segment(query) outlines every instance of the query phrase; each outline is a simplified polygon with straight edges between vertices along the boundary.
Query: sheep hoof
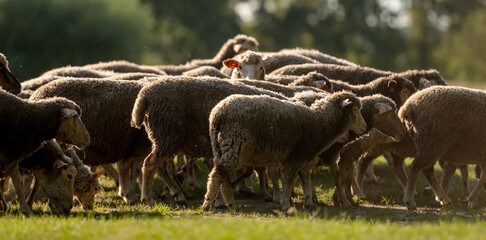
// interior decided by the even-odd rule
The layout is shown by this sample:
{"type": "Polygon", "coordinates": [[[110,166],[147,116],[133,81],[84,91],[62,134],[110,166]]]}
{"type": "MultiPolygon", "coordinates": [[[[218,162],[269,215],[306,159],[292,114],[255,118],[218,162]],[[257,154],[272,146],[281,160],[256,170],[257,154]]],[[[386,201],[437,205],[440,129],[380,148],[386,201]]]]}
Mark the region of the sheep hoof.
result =
{"type": "Polygon", "coordinates": [[[232,212],[238,211],[237,210],[236,205],[234,204],[230,204],[226,205],[227,209],[232,212]]]}
{"type": "Polygon", "coordinates": [[[415,202],[411,202],[407,200],[404,201],[404,202],[407,207],[408,211],[415,211],[417,209],[416,206],[415,202]]]}
{"type": "Polygon", "coordinates": [[[143,198],[142,197],[141,202],[148,205],[149,206],[153,206],[155,204],[155,200],[152,198],[143,198]]]}
{"type": "Polygon", "coordinates": [[[209,211],[211,208],[211,203],[210,205],[209,201],[205,200],[202,206],[202,209],[205,211],[209,211]]]}
{"type": "Polygon", "coordinates": [[[436,197],[436,200],[438,200],[442,206],[447,206],[451,204],[451,202],[450,198],[446,197],[443,199],[437,199],[436,197]]]}

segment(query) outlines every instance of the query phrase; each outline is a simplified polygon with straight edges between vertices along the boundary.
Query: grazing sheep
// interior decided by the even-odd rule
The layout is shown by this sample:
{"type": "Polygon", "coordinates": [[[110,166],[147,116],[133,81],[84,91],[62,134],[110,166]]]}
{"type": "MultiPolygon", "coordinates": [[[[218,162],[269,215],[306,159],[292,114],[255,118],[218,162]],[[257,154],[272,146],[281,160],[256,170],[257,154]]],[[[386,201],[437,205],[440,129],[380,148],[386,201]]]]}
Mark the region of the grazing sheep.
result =
{"type": "Polygon", "coordinates": [[[218,69],[212,66],[202,66],[185,72],[181,74],[184,76],[193,77],[204,76],[208,76],[221,78],[226,79],[226,78],[230,78],[230,76],[223,73],[218,69]]]}
{"type": "Polygon", "coordinates": [[[445,162],[459,165],[464,164],[478,164],[481,168],[481,176],[479,182],[468,197],[468,207],[475,208],[479,206],[478,196],[486,181],[486,164],[482,158],[485,154],[483,144],[486,139],[482,131],[484,127],[484,119],[486,115],[486,92],[478,90],[460,87],[440,86],[434,86],[421,91],[409,98],[399,112],[399,116],[406,125],[416,150],[416,156],[411,164],[404,198],[404,202],[409,210],[416,209],[414,198],[415,187],[419,171],[422,171],[433,190],[437,200],[444,206],[451,202],[444,190],[438,183],[433,173],[433,164],[440,160],[445,162]]]}
{"type": "MultiPolygon", "coordinates": [[[[379,94],[360,98],[362,105],[360,112],[367,125],[367,131],[371,131],[374,128],[399,140],[405,135],[405,130],[396,113],[397,109],[395,102],[388,98],[379,94]]],[[[344,190],[348,190],[350,181],[344,181],[349,179],[350,173],[354,180],[353,171],[353,166],[354,162],[353,158],[343,158],[342,154],[339,163],[339,171],[337,165],[341,149],[355,140],[359,135],[351,132],[347,141],[343,143],[335,143],[327,150],[320,154],[319,158],[322,163],[329,166],[333,175],[336,186],[335,194],[338,198],[336,204],[345,206],[349,206],[352,200],[347,193],[347,201],[341,186],[341,182],[344,182],[344,190]]],[[[326,96],[326,94],[318,94],[310,92],[297,93],[293,100],[309,106],[317,100],[326,96]]],[[[359,145],[359,150],[363,151],[365,150],[362,145],[359,145]]],[[[352,151],[358,151],[355,149],[352,151]]]]}
{"type": "Polygon", "coordinates": [[[185,64],[179,65],[160,65],[154,66],[170,75],[181,75],[182,73],[201,66],[211,66],[215,67],[220,70],[223,65],[222,62],[227,59],[235,56],[248,50],[258,51],[258,43],[256,39],[252,37],[241,34],[239,34],[232,38],[227,40],[223,45],[217,54],[211,59],[195,59],[190,61],[185,64]]]}
{"type": "MultiPolygon", "coordinates": [[[[212,155],[209,138],[208,120],[211,109],[220,101],[231,94],[268,95],[284,99],[281,94],[250,86],[237,81],[229,81],[217,78],[203,77],[194,78],[178,76],[173,78],[169,78],[149,84],[141,90],[134,105],[132,114],[131,125],[139,129],[143,124],[152,144],[152,151],[145,159],[143,169],[142,195],[141,200],[151,205],[154,203],[152,192],[153,175],[157,167],[161,164],[161,169],[166,169],[166,165],[172,161],[172,157],[179,152],[191,157],[204,157],[211,160],[212,155]]],[[[161,177],[170,190],[170,194],[175,197],[177,202],[184,203],[186,199],[180,187],[170,176],[169,172],[163,171],[161,177]]]]}
{"type": "Polygon", "coordinates": [[[287,53],[292,53],[302,55],[309,58],[313,59],[321,63],[348,66],[357,66],[357,65],[344,59],[339,58],[326,54],[323,53],[315,49],[314,49],[292,48],[294,49],[283,49],[278,52],[287,53]]]}
{"type": "Polygon", "coordinates": [[[0,87],[9,92],[13,94],[17,94],[20,93],[21,89],[20,83],[11,72],[8,67],[8,62],[4,54],[0,53],[0,87]]]}
{"type": "Polygon", "coordinates": [[[168,75],[164,71],[152,66],[148,66],[140,65],[123,60],[117,60],[119,61],[100,62],[95,64],[91,64],[82,66],[83,68],[92,70],[103,71],[107,71],[117,73],[147,73],[161,75],[168,75]]]}
{"type": "MultiPolygon", "coordinates": [[[[75,103],[64,98],[59,97],[36,101],[27,101],[0,90],[0,118],[1,124],[0,134],[1,138],[0,151],[0,169],[3,176],[9,175],[12,179],[17,193],[21,212],[27,215],[31,214],[31,210],[26,201],[21,180],[19,169],[19,162],[41,147],[42,143],[46,140],[54,138],[60,141],[73,144],[81,148],[89,145],[90,139],[85,127],[79,117],[81,110],[75,103]]],[[[0,194],[0,199],[4,202],[3,198],[0,194]]]]}
{"type": "Polygon", "coordinates": [[[41,148],[28,157],[19,162],[20,169],[32,171],[33,175],[35,176],[34,187],[28,199],[28,205],[31,207],[35,196],[39,188],[45,193],[49,201],[49,206],[53,214],[58,215],[62,214],[67,215],[70,213],[73,203],[74,182],[77,175],[77,171],[71,159],[66,158],[59,146],[53,139],[45,143],[41,148]]]}
{"type": "Polygon", "coordinates": [[[436,70],[410,70],[405,72],[397,73],[389,72],[362,66],[345,66],[330,64],[300,64],[298,65],[288,65],[270,73],[272,75],[303,75],[315,71],[320,73],[331,79],[336,79],[353,84],[365,84],[377,78],[396,74],[399,76],[404,77],[412,81],[417,89],[423,89],[431,85],[445,85],[444,80],[436,70]]]}
{"type": "Polygon", "coordinates": [[[78,80],[68,79],[62,79],[45,85],[37,90],[31,97],[31,99],[41,99],[56,96],[62,96],[72,100],[81,106],[85,113],[82,117],[82,119],[91,135],[92,140],[92,144],[84,150],[84,154],[80,155],[84,163],[93,166],[112,163],[119,162],[120,182],[119,195],[128,203],[133,203],[138,200],[135,193],[136,185],[136,178],[140,170],[143,158],[149,153],[151,144],[146,135],[145,131],[136,129],[130,127],[130,119],[133,106],[138,93],[146,81],[124,81],[89,79],[82,79],[78,80]],[[138,161],[139,168],[125,168],[132,164],[136,165],[138,161]]]}
{"type": "MultiPolygon", "coordinates": [[[[310,58],[297,54],[292,53],[270,52],[258,52],[257,54],[264,59],[271,57],[272,61],[267,63],[265,67],[265,72],[270,73],[284,66],[298,64],[305,64],[318,63],[318,62],[310,58]]],[[[230,75],[232,70],[222,66],[221,71],[225,74],[230,75]]],[[[239,59],[242,54],[235,56],[235,59],[239,59]]]]}
{"type": "MultiPolygon", "coordinates": [[[[209,210],[220,188],[223,197],[228,207],[235,208],[234,201],[230,186],[229,175],[235,170],[244,166],[263,167],[268,166],[274,168],[278,166],[281,172],[283,191],[281,198],[282,209],[286,211],[291,205],[290,201],[291,189],[294,178],[299,171],[340,137],[351,130],[361,133],[365,131],[366,125],[359,111],[361,104],[358,98],[354,94],[347,92],[340,92],[328,96],[315,102],[310,108],[302,105],[265,96],[255,96],[233,95],[218,103],[211,112],[209,120],[211,142],[214,154],[213,167],[209,176],[207,191],[202,209],[209,210]]],[[[308,172],[303,172],[303,183],[305,205],[312,205],[312,188],[308,172]]]]}
{"type": "Polygon", "coordinates": [[[102,174],[102,171],[95,172],[93,173],[88,166],[83,163],[73,148],[69,148],[64,151],[68,156],[72,158],[75,168],[76,166],[77,173],[74,184],[74,195],[78,200],[84,210],[92,210],[94,207],[95,195],[101,192],[102,187],[99,178],[102,174]]]}

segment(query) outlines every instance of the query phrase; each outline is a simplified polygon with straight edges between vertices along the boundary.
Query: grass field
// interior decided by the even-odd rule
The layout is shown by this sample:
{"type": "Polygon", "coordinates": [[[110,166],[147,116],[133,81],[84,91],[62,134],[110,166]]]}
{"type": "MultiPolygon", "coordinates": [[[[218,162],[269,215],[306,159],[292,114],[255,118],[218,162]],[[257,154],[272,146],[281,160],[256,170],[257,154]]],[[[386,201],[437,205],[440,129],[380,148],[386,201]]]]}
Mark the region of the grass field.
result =
{"type": "MultiPolygon", "coordinates": [[[[235,194],[240,209],[234,213],[223,209],[215,209],[208,213],[201,211],[200,206],[204,195],[207,170],[202,164],[197,176],[204,189],[189,191],[193,196],[186,207],[161,202],[151,208],[142,204],[130,206],[123,204],[121,198],[117,197],[115,184],[109,178],[102,177],[104,191],[97,196],[97,202],[93,211],[83,211],[77,203],[70,217],[57,217],[49,215],[46,203],[36,203],[34,207],[34,216],[26,218],[19,214],[17,205],[11,205],[12,212],[0,218],[0,239],[193,239],[304,239],[317,238],[342,239],[346,238],[357,239],[442,239],[467,238],[480,239],[486,235],[486,212],[482,210],[472,210],[468,208],[465,198],[461,196],[460,175],[454,176],[449,195],[454,203],[452,207],[443,208],[429,195],[421,193],[427,184],[421,175],[417,187],[418,195],[416,199],[419,209],[411,214],[402,204],[403,191],[384,159],[380,158],[374,164],[376,174],[379,178],[379,182],[365,184],[365,192],[368,198],[360,203],[360,207],[343,209],[332,206],[333,182],[328,169],[323,167],[313,172],[312,180],[317,189],[320,204],[314,211],[304,211],[301,201],[301,189],[297,188],[297,196],[293,199],[297,207],[288,213],[281,213],[278,205],[260,200],[256,178],[252,177],[249,182],[258,194],[254,196],[235,194]]],[[[156,178],[155,193],[161,194],[163,185],[159,178],[156,178]]],[[[481,206],[486,206],[486,197],[483,192],[480,197],[481,206]]],[[[471,189],[476,182],[471,170],[470,178],[471,189]]],[[[436,175],[440,176],[440,171],[437,167],[436,175]]]]}

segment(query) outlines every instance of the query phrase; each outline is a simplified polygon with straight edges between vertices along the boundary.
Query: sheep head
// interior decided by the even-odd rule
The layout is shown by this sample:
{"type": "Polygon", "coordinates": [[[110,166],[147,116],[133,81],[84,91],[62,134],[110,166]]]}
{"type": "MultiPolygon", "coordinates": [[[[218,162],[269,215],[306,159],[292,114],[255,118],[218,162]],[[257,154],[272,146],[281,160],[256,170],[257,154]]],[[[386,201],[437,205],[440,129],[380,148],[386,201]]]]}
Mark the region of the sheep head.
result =
{"type": "Polygon", "coordinates": [[[53,214],[58,215],[67,215],[69,214],[73,204],[74,187],[74,183],[77,172],[73,163],[68,161],[65,159],[57,159],[49,169],[41,168],[33,169],[33,173],[40,187],[48,197],[49,201],[49,206],[53,214]]]}
{"type": "Polygon", "coordinates": [[[21,92],[21,84],[11,72],[8,67],[8,62],[3,54],[0,53],[0,87],[11,93],[16,95],[17,94],[21,92]]]}
{"type": "Polygon", "coordinates": [[[229,59],[223,61],[224,66],[228,68],[233,69],[231,77],[233,79],[238,78],[242,78],[256,80],[264,80],[265,76],[265,67],[275,59],[271,55],[263,58],[258,54],[252,51],[248,51],[243,54],[238,56],[237,58],[229,59]]]}
{"type": "Polygon", "coordinates": [[[373,107],[373,111],[374,113],[372,119],[374,128],[386,135],[390,136],[397,142],[401,141],[406,134],[406,130],[400,119],[397,114],[396,108],[386,103],[376,102],[373,107]]]}
{"type": "Polygon", "coordinates": [[[57,131],[56,140],[75,145],[80,149],[82,149],[90,144],[90,137],[77,111],[69,108],[62,108],[60,113],[61,117],[61,123],[57,131]]]}

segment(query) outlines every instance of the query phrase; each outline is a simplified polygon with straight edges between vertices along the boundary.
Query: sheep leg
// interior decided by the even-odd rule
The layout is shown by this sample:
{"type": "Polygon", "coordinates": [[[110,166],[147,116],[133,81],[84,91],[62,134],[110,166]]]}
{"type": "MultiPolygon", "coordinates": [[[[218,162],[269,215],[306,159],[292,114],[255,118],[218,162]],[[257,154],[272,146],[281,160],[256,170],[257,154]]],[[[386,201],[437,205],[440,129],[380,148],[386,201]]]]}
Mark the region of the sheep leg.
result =
{"type": "Polygon", "coordinates": [[[387,151],[384,155],[389,165],[391,166],[396,178],[398,179],[401,184],[403,189],[405,189],[407,182],[407,176],[404,170],[403,166],[405,158],[397,156],[388,152],[387,151]]]}
{"type": "Polygon", "coordinates": [[[179,191],[181,191],[185,198],[188,199],[192,197],[183,187],[181,181],[178,180],[174,171],[175,171],[174,161],[172,160],[167,162],[166,171],[169,175],[174,181],[177,185],[179,189],[179,191]]]}
{"type": "Polygon", "coordinates": [[[205,211],[209,211],[210,210],[212,205],[218,194],[218,193],[223,181],[223,176],[221,176],[216,167],[213,167],[213,168],[210,173],[208,179],[207,187],[207,191],[205,195],[204,203],[203,203],[202,207],[205,211]]]}
{"type": "Polygon", "coordinates": [[[280,203],[280,191],[279,174],[279,170],[277,166],[270,166],[272,167],[268,167],[268,171],[269,177],[272,182],[273,200],[276,203],[280,203]]]}
{"type": "Polygon", "coordinates": [[[415,210],[416,208],[416,204],[414,199],[415,195],[415,190],[418,174],[420,170],[420,169],[414,166],[417,160],[417,158],[416,157],[410,166],[410,169],[407,181],[407,184],[404,193],[404,197],[403,199],[404,203],[409,211],[415,210]]]}
{"type": "Polygon", "coordinates": [[[467,196],[466,197],[470,195],[469,185],[468,174],[468,166],[466,165],[460,165],[459,168],[461,173],[462,183],[462,190],[463,196],[467,196]]]}
{"type": "Polygon", "coordinates": [[[31,209],[27,203],[26,198],[23,191],[24,190],[23,186],[22,177],[19,171],[19,166],[17,162],[16,164],[14,164],[10,172],[10,176],[11,178],[17,194],[17,199],[19,203],[20,211],[27,216],[31,215],[32,213],[31,209]]]}
{"type": "Polygon", "coordinates": [[[361,157],[357,163],[357,171],[356,180],[358,185],[360,189],[363,189],[364,178],[366,170],[371,163],[372,163],[374,159],[380,155],[381,154],[374,151],[369,151],[365,153],[363,157],[361,157]]]}
{"type": "Polygon", "coordinates": [[[313,201],[313,190],[310,177],[310,170],[307,169],[299,171],[300,178],[301,176],[303,192],[304,206],[307,209],[312,209],[316,206],[315,205],[313,201]]]}
{"type": "Polygon", "coordinates": [[[282,207],[282,211],[286,211],[292,206],[291,197],[293,186],[294,177],[298,171],[298,167],[294,166],[289,166],[289,164],[284,164],[281,168],[280,170],[281,174],[282,188],[282,192],[280,202],[282,207]]]}
{"type": "Polygon", "coordinates": [[[338,165],[336,162],[332,161],[329,165],[330,170],[332,174],[334,182],[336,187],[334,192],[338,194],[337,195],[340,206],[345,207],[350,207],[351,205],[350,201],[348,199],[345,194],[342,186],[342,182],[340,181],[341,177],[341,176],[338,165]]]}
{"type": "Polygon", "coordinates": [[[480,164],[481,171],[480,178],[477,184],[467,199],[468,201],[468,206],[471,208],[477,208],[479,207],[478,198],[481,191],[486,182],[486,164],[482,163],[484,164],[480,164]]]}
{"type": "Polygon", "coordinates": [[[237,182],[236,189],[240,194],[245,194],[252,195],[254,192],[252,188],[247,185],[246,178],[250,177],[253,173],[253,168],[249,167],[244,167],[244,168],[239,170],[235,173],[241,177],[238,177],[239,181],[237,182]]]}
{"type": "Polygon", "coordinates": [[[370,164],[367,168],[365,172],[365,181],[373,183],[376,183],[378,180],[374,172],[373,164],[370,164]]]}
{"type": "Polygon", "coordinates": [[[11,179],[7,176],[5,177],[4,178],[0,180],[0,191],[3,193],[7,192],[9,187],[9,179],[11,179]]]}
{"type": "Polygon", "coordinates": [[[272,201],[272,196],[268,191],[268,175],[265,167],[258,167],[254,169],[257,174],[258,180],[259,178],[260,193],[265,201],[272,201]]]}
{"type": "Polygon", "coordinates": [[[448,193],[450,182],[454,174],[457,167],[458,166],[449,163],[445,163],[442,169],[443,169],[443,171],[441,181],[441,186],[445,193],[448,193]]]}
{"type": "Polygon", "coordinates": [[[223,179],[222,184],[220,189],[222,198],[223,198],[226,205],[229,209],[233,211],[236,210],[236,206],[229,177],[223,177],[223,179]]]}
{"type": "Polygon", "coordinates": [[[34,179],[34,175],[32,174],[24,174],[22,178],[23,178],[24,195],[26,195],[26,196],[31,192],[31,188],[32,182],[34,179]]]}
{"type": "Polygon", "coordinates": [[[3,194],[0,190],[0,207],[3,212],[7,212],[9,209],[7,203],[4,198],[3,194]]]}
{"type": "MultiPolygon", "coordinates": [[[[155,153],[151,153],[144,159],[144,163],[142,169],[142,181],[141,198],[141,202],[145,203],[151,206],[155,203],[155,201],[153,197],[152,189],[154,177],[155,172],[158,165],[158,159],[162,159],[165,160],[164,157],[158,158],[160,157],[155,157],[155,153]]],[[[166,159],[169,156],[165,156],[166,159]]]]}
{"type": "Polygon", "coordinates": [[[129,159],[125,160],[122,160],[117,163],[119,171],[118,170],[119,175],[118,180],[119,178],[119,190],[118,195],[123,198],[124,202],[128,204],[133,204],[137,202],[138,200],[135,193],[135,187],[134,185],[136,180],[136,176],[135,175],[135,179],[131,176],[133,175],[132,170],[132,166],[131,161],[132,163],[133,159],[129,159]]]}
{"type": "Polygon", "coordinates": [[[170,168],[171,173],[173,173],[173,159],[171,158],[162,158],[164,159],[160,162],[159,171],[159,175],[170,191],[170,194],[175,200],[178,204],[186,205],[186,198],[184,194],[184,191],[181,189],[179,184],[174,180],[173,175],[168,172],[168,168],[170,168]],[[170,162],[171,160],[172,164],[170,162]]]}
{"type": "Polygon", "coordinates": [[[36,197],[40,186],[38,181],[36,180],[38,179],[34,179],[34,184],[32,189],[27,199],[27,203],[32,210],[32,208],[34,200],[36,197]]]}
{"type": "Polygon", "coordinates": [[[424,169],[422,171],[430,185],[436,197],[436,200],[440,202],[442,206],[443,205],[449,205],[451,202],[450,198],[447,195],[438,182],[437,179],[434,174],[434,170],[433,163],[431,166],[424,169]]]}

